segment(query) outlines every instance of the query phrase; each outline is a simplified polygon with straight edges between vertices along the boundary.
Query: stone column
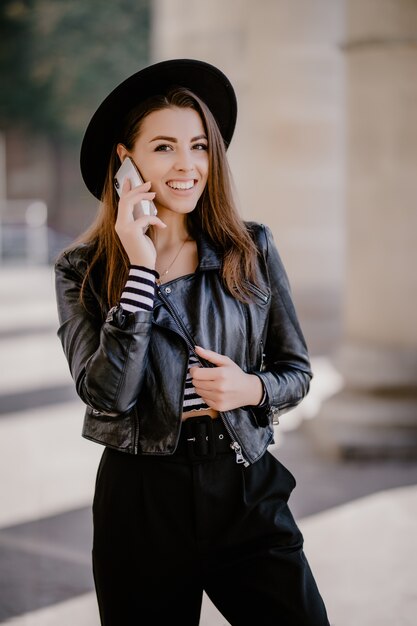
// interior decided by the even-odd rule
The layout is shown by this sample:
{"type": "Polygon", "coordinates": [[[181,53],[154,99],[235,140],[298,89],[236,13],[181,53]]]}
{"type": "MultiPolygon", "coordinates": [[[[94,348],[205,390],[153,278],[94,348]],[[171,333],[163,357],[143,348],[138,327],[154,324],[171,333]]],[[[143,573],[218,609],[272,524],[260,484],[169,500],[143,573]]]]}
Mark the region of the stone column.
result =
{"type": "Polygon", "coordinates": [[[348,37],[344,47],[347,66],[347,239],[343,342],[336,363],[345,380],[345,389],[325,403],[320,414],[308,426],[319,448],[327,454],[349,457],[404,457],[417,455],[417,3],[410,0],[347,0],[348,37]]]}

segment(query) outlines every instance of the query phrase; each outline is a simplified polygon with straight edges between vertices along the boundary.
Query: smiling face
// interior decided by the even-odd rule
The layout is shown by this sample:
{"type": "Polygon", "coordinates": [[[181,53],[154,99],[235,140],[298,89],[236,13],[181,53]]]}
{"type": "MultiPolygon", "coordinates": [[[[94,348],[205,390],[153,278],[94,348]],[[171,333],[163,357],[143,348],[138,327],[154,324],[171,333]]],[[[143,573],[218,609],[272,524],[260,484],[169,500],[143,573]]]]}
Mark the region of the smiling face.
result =
{"type": "Polygon", "coordinates": [[[128,151],[119,143],[118,153],[121,158],[128,155],[132,158],[140,171],[144,180],[152,182],[152,189],[156,194],[154,202],[161,213],[167,210],[182,214],[190,213],[195,207],[207,183],[209,166],[208,151],[208,142],[202,121],[198,112],[190,108],[171,107],[152,112],[144,118],[132,150],[128,151]]]}

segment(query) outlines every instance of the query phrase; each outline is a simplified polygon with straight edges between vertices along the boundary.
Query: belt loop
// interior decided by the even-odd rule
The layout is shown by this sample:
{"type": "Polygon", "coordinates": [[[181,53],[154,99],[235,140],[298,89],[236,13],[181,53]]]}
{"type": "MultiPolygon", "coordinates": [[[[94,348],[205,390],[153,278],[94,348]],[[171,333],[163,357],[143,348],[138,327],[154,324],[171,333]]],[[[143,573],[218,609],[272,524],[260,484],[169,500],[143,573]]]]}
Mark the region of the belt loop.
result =
{"type": "Polygon", "coordinates": [[[208,415],[186,419],[184,425],[186,434],[187,448],[188,455],[190,459],[195,461],[215,458],[216,454],[216,449],[214,437],[213,422],[212,418],[208,415]]]}

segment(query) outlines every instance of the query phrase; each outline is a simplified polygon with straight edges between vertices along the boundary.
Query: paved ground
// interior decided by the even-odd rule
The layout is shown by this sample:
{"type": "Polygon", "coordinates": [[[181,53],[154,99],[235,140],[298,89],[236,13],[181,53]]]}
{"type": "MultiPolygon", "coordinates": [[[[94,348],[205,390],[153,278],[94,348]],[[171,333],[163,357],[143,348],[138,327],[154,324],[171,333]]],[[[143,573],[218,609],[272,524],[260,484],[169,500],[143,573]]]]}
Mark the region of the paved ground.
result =
{"type": "MultiPolygon", "coordinates": [[[[67,366],[55,335],[56,320],[51,269],[0,270],[0,369],[0,597],[0,622],[17,626],[95,626],[99,624],[90,567],[91,531],[91,503],[96,469],[101,448],[80,438],[83,408],[74,393],[67,366]]],[[[297,298],[299,311],[312,353],[316,375],[311,393],[302,405],[283,419],[277,433],[277,445],[272,449],[297,477],[298,485],[291,498],[292,509],[304,533],[306,550],[335,626],[414,626],[417,622],[416,552],[417,484],[417,462],[355,462],[343,463],[317,458],[302,427],[305,419],[313,419],[324,397],[337,389],[341,382],[327,357],[334,349],[339,329],[335,319],[338,301],[323,294],[305,294],[297,298]]],[[[200,626],[222,626],[225,621],[205,597],[200,626]]]]}

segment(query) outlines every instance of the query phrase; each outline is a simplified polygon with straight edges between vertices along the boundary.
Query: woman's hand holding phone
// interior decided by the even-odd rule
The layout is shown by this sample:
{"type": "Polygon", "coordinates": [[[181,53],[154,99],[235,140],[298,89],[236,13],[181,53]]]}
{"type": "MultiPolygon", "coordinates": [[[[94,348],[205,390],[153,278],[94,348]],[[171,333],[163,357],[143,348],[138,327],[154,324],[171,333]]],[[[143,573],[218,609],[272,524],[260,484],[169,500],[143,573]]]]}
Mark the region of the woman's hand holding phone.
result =
{"type": "Polygon", "coordinates": [[[147,215],[142,215],[136,218],[134,215],[134,207],[142,201],[151,201],[155,198],[155,193],[150,191],[151,182],[144,183],[132,189],[130,179],[126,178],[122,187],[118,208],[118,212],[115,227],[116,232],[127,254],[132,265],[140,265],[151,269],[155,269],[156,257],[156,251],[152,240],[145,233],[148,226],[152,225],[158,228],[165,228],[166,226],[157,216],[147,215]]]}

